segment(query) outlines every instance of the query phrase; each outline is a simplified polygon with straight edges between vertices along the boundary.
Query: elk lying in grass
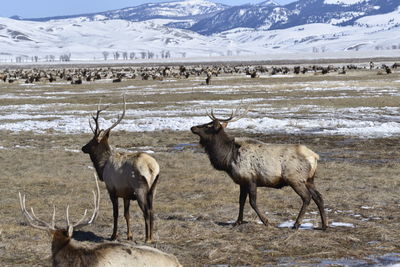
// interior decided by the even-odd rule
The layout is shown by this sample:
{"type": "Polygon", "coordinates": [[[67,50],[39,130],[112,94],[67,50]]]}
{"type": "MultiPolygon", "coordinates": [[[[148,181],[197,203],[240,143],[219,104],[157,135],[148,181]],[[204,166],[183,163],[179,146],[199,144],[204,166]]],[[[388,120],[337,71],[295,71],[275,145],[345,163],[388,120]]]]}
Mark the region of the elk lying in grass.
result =
{"type": "Polygon", "coordinates": [[[89,124],[93,132],[94,136],[86,145],[81,148],[83,152],[89,154],[100,180],[105,182],[113,207],[114,224],[111,239],[114,240],[117,238],[118,210],[118,198],[123,198],[124,202],[124,216],[126,220],[127,228],[127,239],[131,241],[132,237],[129,221],[129,212],[130,200],[137,200],[138,204],[144,215],[146,233],[145,242],[153,242],[153,224],[154,219],[153,212],[153,199],[157,182],[159,175],[159,166],[155,159],[145,153],[116,153],[112,151],[108,142],[110,131],[120,123],[125,114],[126,106],[125,95],[122,115],[118,119],[112,126],[105,130],[100,130],[99,125],[99,114],[107,108],[100,109],[100,103],[99,103],[96,116],[92,116],[95,123],[95,128],[93,128],[89,119],[89,124]]]}
{"type": "Polygon", "coordinates": [[[316,189],[314,183],[314,178],[317,166],[318,155],[303,145],[279,144],[268,144],[253,139],[241,138],[233,138],[226,134],[224,130],[229,122],[236,121],[245,115],[247,111],[240,116],[235,118],[238,109],[227,119],[219,119],[214,116],[213,111],[209,116],[212,121],[209,123],[192,127],[191,131],[200,137],[200,143],[204,148],[209,157],[211,163],[215,169],[225,171],[232,179],[236,183],[240,185],[239,209],[239,215],[235,225],[240,225],[243,221],[243,211],[245,202],[248,195],[250,204],[265,226],[269,220],[259,210],[256,203],[257,193],[257,187],[269,187],[278,189],[288,185],[292,187],[297,194],[302,198],[303,203],[293,228],[297,229],[300,225],[306,209],[312,198],[317,205],[320,213],[322,224],[321,228],[325,230],[327,226],[326,218],[322,196],[316,189]]]}
{"type": "Polygon", "coordinates": [[[87,209],[82,217],[76,224],[71,224],[69,218],[69,207],[66,211],[67,227],[60,227],[55,225],[55,207],[53,212],[52,221],[48,223],[38,218],[31,207],[31,214],[26,209],[25,197],[19,193],[20,206],[23,214],[26,219],[31,226],[38,229],[45,230],[52,236],[52,243],[51,247],[52,257],[52,265],[61,267],[66,266],[98,267],[103,266],[166,266],[177,267],[181,266],[175,256],[164,253],[154,248],[143,246],[133,246],[128,244],[114,243],[104,243],[95,245],[87,244],[83,244],[71,238],[74,230],[90,224],[97,218],[99,209],[100,197],[100,193],[96,176],[97,195],[93,190],[94,200],[94,208],[92,216],[86,220],[87,209]]]}

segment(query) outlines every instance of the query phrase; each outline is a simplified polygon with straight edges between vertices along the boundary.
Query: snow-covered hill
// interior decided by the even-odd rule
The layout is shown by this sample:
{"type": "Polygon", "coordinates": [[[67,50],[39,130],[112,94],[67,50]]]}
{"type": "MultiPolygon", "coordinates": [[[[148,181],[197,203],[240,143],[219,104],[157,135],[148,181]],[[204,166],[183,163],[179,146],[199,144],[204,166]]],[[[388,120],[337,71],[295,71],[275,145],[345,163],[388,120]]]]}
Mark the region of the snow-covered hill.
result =
{"type": "Polygon", "coordinates": [[[236,7],[226,7],[203,0],[187,0],[156,4],[140,5],[142,12],[138,11],[138,7],[81,16],[72,16],[68,18],[37,21],[18,20],[7,18],[0,18],[0,61],[30,61],[35,57],[44,60],[53,60],[65,55],[71,55],[72,60],[97,60],[130,58],[134,59],[167,58],[250,55],[285,53],[314,53],[357,50],[374,51],[390,50],[394,52],[400,52],[400,10],[398,0],[302,0],[283,7],[270,0],[254,5],[247,5],[236,7]],[[325,8],[327,12],[310,11],[309,6],[325,8]],[[206,20],[202,20],[201,16],[208,16],[206,20]],[[140,13],[142,19],[136,17],[140,13]],[[209,31],[215,32],[210,36],[209,31]]]}
{"type": "Polygon", "coordinates": [[[179,1],[176,1],[160,3],[151,3],[120,9],[96,13],[54,17],[36,18],[26,19],[15,17],[15,18],[23,20],[40,21],[44,22],[45,21],[76,18],[79,17],[89,20],[110,20],[119,19],[131,21],[142,21],[161,18],[166,19],[198,19],[207,17],[229,7],[225,5],[205,0],[183,0],[179,1]]]}

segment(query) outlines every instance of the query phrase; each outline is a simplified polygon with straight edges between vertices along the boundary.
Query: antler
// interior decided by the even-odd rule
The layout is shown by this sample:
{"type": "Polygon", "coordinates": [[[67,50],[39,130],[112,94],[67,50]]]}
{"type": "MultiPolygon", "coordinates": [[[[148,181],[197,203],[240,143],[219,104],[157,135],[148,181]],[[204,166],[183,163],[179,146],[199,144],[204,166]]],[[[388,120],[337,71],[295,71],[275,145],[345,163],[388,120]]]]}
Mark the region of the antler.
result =
{"type": "Polygon", "coordinates": [[[214,121],[215,120],[217,120],[223,122],[233,122],[237,121],[242,118],[248,113],[250,106],[249,104],[242,113],[243,114],[238,115],[239,112],[242,108],[242,106],[237,107],[233,112],[232,110],[230,117],[226,118],[228,119],[223,119],[215,117],[213,110],[211,110],[211,114],[208,113],[208,110],[206,113],[209,118],[214,121]]]}
{"type": "Polygon", "coordinates": [[[43,230],[56,230],[55,223],[55,207],[53,207],[53,214],[51,223],[48,223],[38,218],[35,214],[32,207],[31,210],[32,215],[28,212],[26,208],[26,203],[25,196],[24,194],[21,198],[21,194],[19,191],[19,198],[21,210],[24,216],[32,227],[43,230]]]}
{"type": "Polygon", "coordinates": [[[112,124],[113,125],[104,131],[107,132],[111,130],[117,126],[122,120],[124,118],[126,109],[126,105],[125,94],[123,96],[123,111],[120,117],[118,114],[118,118],[116,122],[112,124]]]}
{"type": "MultiPolygon", "coordinates": [[[[31,214],[27,211],[26,206],[25,195],[21,196],[21,194],[19,191],[19,198],[21,210],[24,216],[32,227],[43,230],[51,230],[55,231],[63,228],[55,226],[55,208],[53,205],[53,212],[52,219],[50,223],[48,223],[38,218],[35,214],[32,207],[31,210],[31,214]]],[[[71,227],[74,229],[80,228],[80,227],[91,224],[98,216],[100,201],[100,191],[98,183],[96,174],[94,174],[95,180],[96,181],[97,195],[93,190],[94,202],[94,206],[93,213],[89,220],[85,220],[87,212],[86,209],[83,216],[76,224],[71,224],[69,220],[69,206],[67,206],[66,215],[67,225],[67,229],[71,227]]]]}
{"type": "Polygon", "coordinates": [[[94,177],[96,182],[97,194],[93,191],[92,191],[94,199],[94,206],[93,213],[89,220],[85,220],[87,212],[86,208],[84,214],[82,217],[79,221],[72,225],[69,220],[69,206],[67,206],[66,214],[66,218],[68,227],[72,226],[75,229],[91,224],[97,218],[99,210],[100,200],[100,191],[98,183],[98,181],[96,173],[94,173],[94,177]]]}
{"type": "Polygon", "coordinates": [[[92,115],[92,119],[94,120],[96,129],[93,129],[93,127],[91,123],[91,118],[89,118],[89,124],[91,129],[94,134],[94,135],[98,135],[100,132],[99,123],[98,121],[100,113],[105,110],[109,107],[109,105],[105,107],[102,109],[100,109],[101,104],[101,100],[100,98],[98,105],[96,113],[96,116],[92,115]]]}
{"type": "MultiPolygon", "coordinates": [[[[97,136],[104,130],[100,130],[99,123],[98,121],[100,113],[110,107],[109,106],[109,105],[101,109],[100,108],[101,102],[101,98],[100,100],[97,109],[96,116],[92,115],[92,116],[93,117],[89,118],[89,124],[92,131],[95,136],[97,136]],[[92,119],[94,120],[96,128],[94,130],[90,120],[92,119]]],[[[111,130],[119,124],[122,120],[125,115],[126,107],[125,95],[123,95],[123,102],[124,102],[122,115],[118,117],[117,121],[110,127],[107,129],[103,131],[106,132],[107,132],[111,130]]]]}

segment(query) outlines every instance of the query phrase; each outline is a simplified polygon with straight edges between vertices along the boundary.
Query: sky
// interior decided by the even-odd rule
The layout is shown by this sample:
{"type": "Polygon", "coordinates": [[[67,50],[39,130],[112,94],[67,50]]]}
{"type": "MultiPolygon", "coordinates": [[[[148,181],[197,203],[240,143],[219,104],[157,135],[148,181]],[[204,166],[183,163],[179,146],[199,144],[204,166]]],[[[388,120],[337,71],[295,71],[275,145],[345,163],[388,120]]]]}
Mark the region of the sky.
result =
{"type": "MultiPolygon", "coordinates": [[[[170,2],[173,0],[95,0],[49,0],[14,0],[10,1],[1,1],[3,2],[0,9],[0,17],[8,17],[16,15],[26,18],[34,18],[67,15],[72,15],[88,13],[98,12],[122,8],[126,7],[135,6],[146,3],[166,2],[170,2]]],[[[263,0],[210,0],[217,3],[221,3],[229,5],[240,5],[248,3],[257,3],[265,1],[263,0]]],[[[274,1],[282,5],[295,1],[293,0],[276,0],[274,1]]]]}

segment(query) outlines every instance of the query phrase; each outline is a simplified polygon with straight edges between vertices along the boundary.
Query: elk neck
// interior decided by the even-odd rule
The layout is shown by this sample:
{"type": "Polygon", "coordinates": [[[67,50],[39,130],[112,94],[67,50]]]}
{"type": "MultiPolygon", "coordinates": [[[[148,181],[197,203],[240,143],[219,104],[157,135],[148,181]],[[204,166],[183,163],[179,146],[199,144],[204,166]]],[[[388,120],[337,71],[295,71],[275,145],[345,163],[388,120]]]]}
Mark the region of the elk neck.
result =
{"type": "Polygon", "coordinates": [[[53,235],[53,238],[51,248],[52,254],[54,259],[54,257],[61,251],[63,251],[70,246],[71,238],[66,236],[65,235],[61,230],[57,230],[53,235]]]}
{"type": "Polygon", "coordinates": [[[232,162],[236,160],[239,148],[235,142],[233,137],[228,136],[222,129],[212,139],[202,143],[209,158],[214,168],[218,170],[222,170],[230,173],[232,166],[232,162]]]}
{"type": "Polygon", "coordinates": [[[92,161],[97,173],[100,180],[103,181],[103,172],[106,164],[112,155],[111,147],[108,145],[95,150],[97,151],[93,153],[90,153],[90,157],[92,161]]]}

